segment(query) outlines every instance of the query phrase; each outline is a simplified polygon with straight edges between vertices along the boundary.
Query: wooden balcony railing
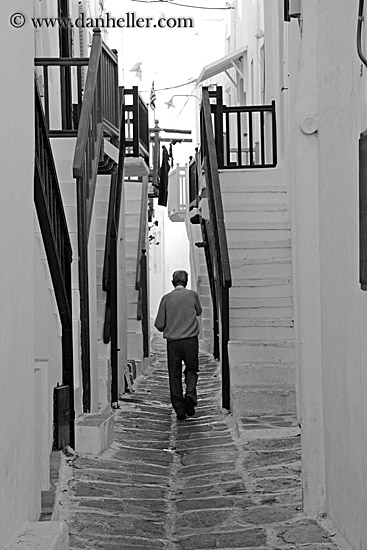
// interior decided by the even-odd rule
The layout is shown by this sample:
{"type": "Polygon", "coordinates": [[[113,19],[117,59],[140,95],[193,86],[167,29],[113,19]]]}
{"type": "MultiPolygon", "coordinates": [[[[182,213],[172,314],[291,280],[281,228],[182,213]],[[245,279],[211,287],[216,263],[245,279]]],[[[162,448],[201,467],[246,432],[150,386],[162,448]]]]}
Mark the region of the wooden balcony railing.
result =
{"type": "Polygon", "coordinates": [[[71,274],[72,251],[66,219],[51,147],[49,139],[40,95],[36,83],[35,88],[35,159],[34,182],[34,200],[44,245],[62,327],[62,385],[68,387],[70,409],[68,418],[69,428],[69,435],[67,443],[74,447],[74,394],[72,324],[72,297],[71,274]]]}
{"type": "Polygon", "coordinates": [[[209,91],[209,98],[213,100],[210,105],[214,125],[216,149],[219,169],[271,168],[277,166],[277,141],[276,122],[275,101],[270,105],[246,106],[227,106],[223,104],[221,86],[214,91],[209,91]]]}
{"type": "Polygon", "coordinates": [[[48,131],[50,137],[77,137],[81,115],[82,107],[87,90],[86,77],[88,68],[93,63],[97,63],[99,67],[98,76],[98,91],[104,131],[104,135],[118,138],[119,132],[119,103],[115,93],[118,86],[118,71],[117,56],[115,52],[110,50],[102,40],[100,29],[95,29],[94,33],[90,58],[59,58],[55,57],[43,58],[35,58],[35,65],[39,83],[42,92],[46,123],[48,131]]]}
{"type": "Polygon", "coordinates": [[[147,106],[140,95],[136,86],[131,89],[124,89],[125,103],[125,153],[127,157],[143,157],[148,167],[149,165],[149,134],[148,111],[147,106]]]}

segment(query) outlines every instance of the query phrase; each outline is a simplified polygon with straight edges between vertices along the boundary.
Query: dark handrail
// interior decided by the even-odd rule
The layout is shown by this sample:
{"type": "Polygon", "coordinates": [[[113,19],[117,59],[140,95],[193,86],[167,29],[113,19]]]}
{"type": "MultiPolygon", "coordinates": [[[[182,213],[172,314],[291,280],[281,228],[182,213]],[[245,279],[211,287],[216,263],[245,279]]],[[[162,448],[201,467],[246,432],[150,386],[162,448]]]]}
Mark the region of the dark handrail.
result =
{"type": "Polygon", "coordinates": [[[68,286],[68,271],[72,258],[72,249],[59,185],[50,142],[48,136],[42,105],[37,85],[35,85],[35,200],[37,211],[42,208],[41,225],[49,234],[46,239],[52,247],[53,251],[47,248],[45,253],[52,254],[51,265],[51,275],[56,283],[57,291],[55,292],[61,319],[65,322],[71,322],[71,292],[68,286]]]}
{"type": "MultiPolygon", "coordinates": [[[[222,404],[225,409],[230,409],[230,390],[228,352],[229,330],[229,289],[232,283],[221,194],[216,147],[214,137],[213,125],[209,92],[205,87],[202,94],[201,121],[202,151],[196,153],[196,157],[200,170],[204,170],[209,210],[209,220],[202,218],[201,223],[212,296],[213,300],[214,337],[214,353],[221,356],[222,370],[222,404]],[[220,318],[221,338],[217,336],[216,332],[219,327],[218,319],[220,318]],[[202,153],[203,161],[199,160],[202,153]]],[[[216,136],[221,125],[216,124],[216,136]]]]}
{"type": "Polygon", "coordinates": [[[117,170],[111,177],[108,213],[106,228],[106,234],[104,258],[102,281],[102,287],[104,291],[108,291],[109,285],[109,260],[111,237],[110,239],[112,224],[114,223],[116,227],[116,231],[118,231],[119,225],[121,198],[123,182],[123,174],[125,154],[125,136],[124,97],[123,88],[120,88],[120,108],[121,112],[120,123],[120,131],[119,142],[116,144],[119,148],[119,154],[117,170]]]}
{"type": "Polygon", "coordinates": [[[34,181],[34,199],[44,245],[62,327],[62,384],[69,387],[70,412],[69,419],[70,444],[74,449],[74,387],[73,364],[72,313],[72,296],[71,273],[72,249],[55,165],[38,87],[35,82],[35,158],[34,181]]]}
{"type": "Polygon", "coordinates": [[[88,241],[99,162],[102,154],[103,133],[116,140],[119,107],[115,106],[118,101],[117,70],[117,57],[103,45],[100,29],[95,29],[93,39],[86,80],[84,97],[81,112],[73,165],[73,174],[77,181],[77,207],[78,229],[79,275],[81,338],[81,355],[83,378],[83,412],[89,412],[91,403],[90,378],[90,338],[89,313],[88,247],[88,241]],[[111,63],[115,63],[116,67],[112,70],[111,63]],[[111,77],[111,82],[106,81],[111,77]]]}
{"type": "Polygon", "coordinates": [[[141,280],[141,262],[140,262],[142,250],[146,248],[146,235],[147,217],[148,195],[148,182],[146,178],[145,178],[142,185],[140,216],[139,231],[137,253],[136,268],[135,289],[139,291],[141,280]]]}
{"type": "Polygon", "coordinates": [[[206,160],[207,171],[207,183],[212,200],[211,203],[214,217],[213,222],[214,227],[218,244],[221,263],[221,268],[224,286],[231,287],[231,275],[225,227],[218,168],[215,144],[211,115],[210,103],[208,90],[204,87],[202,98],[202,116],[204,140],[204,152],[206,160]]]}
{"type": "Polygon", "coordinates": [[[148,274],[147,261],[146,250],[143,248],[140,261],[141,267],[141,281],[140,285],[141,299],[142,327],[143,339],[143,358],[149,357],[149,319],[148,296],[148,274]]]}
{"type": "Polygon", "coordinates": [[[97,86],[99,73],[99,65],[100,61],[102,40],[101,33],[95,30],[94,33],[89,63],[81,114],[78,132],[78,136],[75,150],[73,166],[73,174],[75,178],[82,177],[85,166],[85,160],[89,153],[89,148],[92,140],[96,143],[98,136],[102,139],[102,125],[103,117],[101,101],[101,93],[97,86]],[[98,126],[98,132],[94,131],[98,126]]]}

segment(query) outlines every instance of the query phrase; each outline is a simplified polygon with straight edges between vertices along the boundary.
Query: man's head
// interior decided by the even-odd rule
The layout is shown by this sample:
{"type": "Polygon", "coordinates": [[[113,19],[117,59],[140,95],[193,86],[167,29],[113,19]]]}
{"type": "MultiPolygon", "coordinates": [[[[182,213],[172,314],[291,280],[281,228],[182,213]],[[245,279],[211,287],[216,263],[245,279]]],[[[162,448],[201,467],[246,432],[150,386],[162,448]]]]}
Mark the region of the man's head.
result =
{"type": "Polygon", "coordinates": [[[186,271],[182,270],[178,270],[173,273],[172,278],[172,283],[174,287],[181,285],[185,287],[187,287],[186,286],[188,282],[188,274],[186,271]]]}

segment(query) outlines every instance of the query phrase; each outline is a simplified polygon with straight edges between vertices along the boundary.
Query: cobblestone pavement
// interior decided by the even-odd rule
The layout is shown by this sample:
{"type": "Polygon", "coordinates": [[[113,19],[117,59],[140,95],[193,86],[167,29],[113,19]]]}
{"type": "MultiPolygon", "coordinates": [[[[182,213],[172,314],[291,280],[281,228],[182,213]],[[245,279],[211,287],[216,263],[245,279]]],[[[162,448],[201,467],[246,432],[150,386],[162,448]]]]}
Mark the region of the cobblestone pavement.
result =
{"type": "Polygon", "coordinates": [[[64,487],[60,502],[60,519],[66,520],[69,528],[71,549],[188,550],[220,549],[273,550],[336,550],[348,548],[325,520],[306,518],[301,513],[300,445],[299,429],[291,416],[265,416],[240,419],[235,425],[232,417],[220,409],[220,376],[217,363],[208,355],[201,354],[198,390],[199,400],[196,416],[178,423],[169,402],[165,347],[162,338],[155,335],[153,345],[155,360],[149,375],[136,381],[134,394],[124,396],[115,418],[115,440],[111,448],[98,457],[77,456],[65,466],[64,487]]]}

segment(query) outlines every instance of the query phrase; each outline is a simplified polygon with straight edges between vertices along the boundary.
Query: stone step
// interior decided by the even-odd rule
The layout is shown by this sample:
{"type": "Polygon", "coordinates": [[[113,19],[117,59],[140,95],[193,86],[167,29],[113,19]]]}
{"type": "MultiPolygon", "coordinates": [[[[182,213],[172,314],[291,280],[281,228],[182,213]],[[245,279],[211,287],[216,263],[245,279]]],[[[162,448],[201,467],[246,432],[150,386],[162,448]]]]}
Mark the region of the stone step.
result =
{"type": "Polygon", "coordinates": [[[138,230],[139,232],[139,216],[135,214],[125,213],[125,228],[135,228],[137,232],[138,230]]]}
{"type": "Polygon", "coordinates": [[[230,299],[230,308],[233,309],[240,308],[253,309],[262,308],[260,309],[269,308],[290,308],[293,306],[293,302],[292,297],[270,297],[266,298],[242,298],[230,299]]]}
{"type": "Polygon", "coordinates": [[[249,240],[252,241],[269,241],[290,240],[291,233],[290,228],[287,224],[280,224],[284,227],[279,226],[277,227],[263,227],[255,224],[251,224],[247,227],[244,227],[245,224],[234,226],[230,223],[225,225],[226,229],[227,243],[230,249],[232,245],[232,242],[236,243],[241,241],[245,242],[249,240]]]}
{"type": "Polygon", "coordinates": [[[284,176],[281,170],[277,168],[273,169],[256,169],[234,170],[226,169],[228,170],[220,170],[219,173],[220,181],[222,188],[240,191],[245,187],[252,186],[272,187],[276,186],[285,188],[284,181],[284,176]]]}
{"type": "Polygon", "coordinates": [[[276,248],[291,248],[291,242],[290,238],[285,240],[278,240],[280,241],[272,240],[240,240],[236,241],[232,240],[230,244],[232,249],[241,249],[245,250],[258,249],[262,249],[266,250],[276,248]]]}
{"type": "Polygon", "coordinates": [[[280,386],[283,384],[295,384],[295,363],[284,363],[280,365],[277,363],[258,363],[244,362],[238,363],[234,361],[232,362],[231,383],[234,385],[241,386],[245,385],[252,386],[264,386],[264,380],[266,380],[266,386],[280,386]]]}
{"type": "Polygon", "coordinates": [[[237,201],[232,203],[228,201],[228,197],[224,192],[223,197],[223,208],[227,211],[248,212],[246,213],[257,212],[281,212],[288,211],[289,207],[287,203],[253,203],[241,202],[237,201]]]}
{"type": "Polygon", "coordinates": [[[248,223],[258,222],[261,223],[287,223],[290,219],[290,215],[288,210],[268,211],[262,210],[250,211],[246,211],[232,210],[225,208],[224,213],[225,222],[228,223],[235,222],[238,220],[242,220],[248,223]]]}
{"type": "Polygon", "coordinates": [[[232,321],[230,324],[230,337],[236,340],[277,341],[290,340],[294,339],[294,330],[293,326],[272,325],[266,326],[232,326],[232,321]]]}
{"type": "Polygon", "coordinates": [[[231,334],[231,352],[232,361],[242,362],[245,358],[246,362],[257,363],[291,363],[295,362],[295,355],[294,340],[281,340],[277,341],[267,340],[250,340],[232,341],[235,336],[231,334]]]}
{"type": "Polygon", "coordinates": [[[243,308],[238,307],[230,309],[230,315],[231,319],[235,320],[251,319],[255,320],[260,319],[292,319],[293,315],[293,307],[275,307],[273,308],[269,307],[243,308]]]}
{"type": "Polygon", "coordinates": [[[290,259],[278,259],[280,260],[264,261],[261,260],[257,262],[253,260],[245,261],[247,260],[239,260],[231,261],[232,284],[235,286],[237,283],[237,279],[244,280],[266,278],[292,277],[292,265],[290,259]]]}
{"type": "Polygon", "coordinates": [[[281,279],[277,278],[275,279],[262,279],[242,280],[238,280],[234,281],[232,286],[229,290],[230,299],[247,298],[269,298],[288,297],[292,297],[293,291],[292,278],[283,278],[281,279]]]}
{"type": "Polygon", "coordinates": [[[290,247],[288,248],[284,247],[278,248],[248,248],[250,249],[236,247],[238,248],[229,248],[229,253],[230,261],[238,260],[242,260],[261,259],[270,261],[274,259],[282,258],[286,258],[291,259],[292,251],[290,247]]]}
{"type": "Polygon", "coordinates": [[[279,230],[290,229],[290,222],[266,222],[268,221],[256,222],[238,220],[238,216],[236,221],[225,221],[225,225],[227,230],[243,230],[241,231],[254,230],[263,231],[265,230],[270,232],[279,230]]]}
{"type": "Polygon", "coordinates": [[[288,195],[286,189],[282,186],[250,185],[246,186],[243,186],[242,190],[225,187],[221,186],[222,192],[222,201],[224,205],[231,204],[247,205],[252,204],[288,204],[288,195]]]}

